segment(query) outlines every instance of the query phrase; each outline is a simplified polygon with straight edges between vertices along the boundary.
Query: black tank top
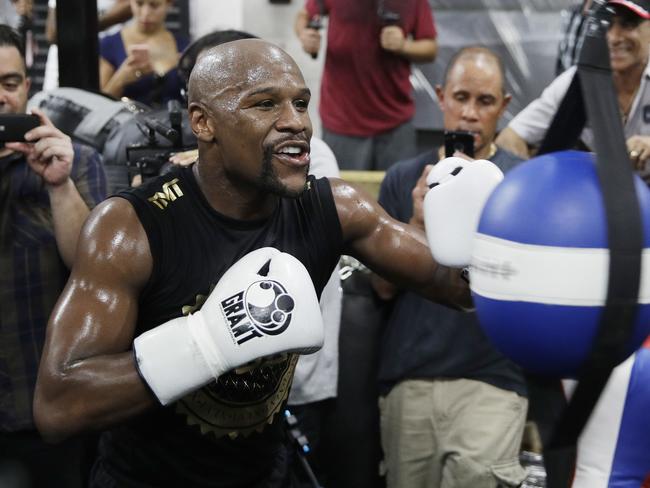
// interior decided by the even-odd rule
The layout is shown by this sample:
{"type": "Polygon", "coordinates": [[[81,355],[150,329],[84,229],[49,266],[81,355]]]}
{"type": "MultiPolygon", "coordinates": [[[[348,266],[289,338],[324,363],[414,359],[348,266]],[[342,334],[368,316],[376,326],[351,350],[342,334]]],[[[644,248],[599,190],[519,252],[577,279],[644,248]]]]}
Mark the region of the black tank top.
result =
{"type": "MultiPolygon", "coordinates": [[[[245,487],[266,486],[272,472],[281,473],[284,453],[281,409],[285,405],[297,359],[296,355],[283,355],[258,362],[222,375],[218,380],[170,405],[145,414],[102,434],[99,460],[95,467],[95,485],[109,485],[100,480],[109,477],[118,486],[176,486],[245,487]]],[[[319,296],[338,261],[342,246],[342,234],[329,181],[310,177],[307,190],[297,199],[282,198],[271,217],[257,221],[238,221],[220,214],[209,205],[196,182],[191,168],[179,168],[140,187],[118,193],[133,205],[148,237],[153,260],[152,274],[140,297],[137,334],[200,308],[211,289],[230,266],[247,253],[261,247],[270,246],[291,254],[301,261],[309,272],[319,296]]]]}

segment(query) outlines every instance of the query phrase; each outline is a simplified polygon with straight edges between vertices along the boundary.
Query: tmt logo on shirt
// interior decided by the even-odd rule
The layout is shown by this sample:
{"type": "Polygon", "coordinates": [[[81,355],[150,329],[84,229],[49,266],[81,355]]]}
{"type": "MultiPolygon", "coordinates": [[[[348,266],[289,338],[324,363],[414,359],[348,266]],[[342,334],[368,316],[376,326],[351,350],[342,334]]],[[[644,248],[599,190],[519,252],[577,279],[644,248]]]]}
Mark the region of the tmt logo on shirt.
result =
{"type": "Polygon", "coordinates": [[[162,185],[162,191],[154,193],[152,197],[148,198],[148,201],[152,203],[162,210],[164,210],[170,203],[183,196],[183,192],[178,185],[179,178],[174,178],[174,179],[162,185]]]}

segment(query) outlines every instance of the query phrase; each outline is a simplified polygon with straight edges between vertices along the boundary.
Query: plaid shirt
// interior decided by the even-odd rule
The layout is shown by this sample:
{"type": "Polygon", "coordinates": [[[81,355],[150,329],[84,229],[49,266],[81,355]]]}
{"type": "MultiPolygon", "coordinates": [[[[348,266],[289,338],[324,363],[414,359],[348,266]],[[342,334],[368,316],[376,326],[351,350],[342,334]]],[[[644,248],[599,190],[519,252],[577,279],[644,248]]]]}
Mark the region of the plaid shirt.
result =
{"type": "MultiPolygon", "coordinates": [[[[33,394],[48,318],[66,282],[69,273],[59,255],[54,234],[53,223],[48,194],[43,182],[28,166],[22,155],[12,154],[0,160],[0,430],[4,432],[33,429],[32,404],[33,394]]],[[[74,144],[75,153],[71,177],[86,204],[92,208],[106,197],[106,181],[101,159],[93,148],[74,144]]]]}

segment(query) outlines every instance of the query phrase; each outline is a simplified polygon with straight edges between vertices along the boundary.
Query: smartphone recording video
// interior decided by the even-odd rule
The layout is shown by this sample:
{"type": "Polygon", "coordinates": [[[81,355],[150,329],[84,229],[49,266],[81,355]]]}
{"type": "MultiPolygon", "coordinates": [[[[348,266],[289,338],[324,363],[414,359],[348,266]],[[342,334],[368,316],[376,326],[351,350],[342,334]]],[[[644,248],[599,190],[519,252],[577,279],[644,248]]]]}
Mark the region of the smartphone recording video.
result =
{"type": "Polygon", "coordinates": [[[0,114],[0,142],[25,142],[25,134],[31,130],[41,125],[40,119],[37,115],[29,114],[0,114]]]}
{"type": "Polygon", "coordinates": [[[473,133],[466,131],[445,131],[444,134],[445,157],[451,157],[456,151],[460,152],[474,159],[474,138],[473,133]]]}
{"type": "Polygon", "coordinates": [[[149,61],[150,55],[150,47],[146,44],[138,44],[130,46],[129,50],[129,54],[133,57],[135,61],[141,63],[145,63],[149,61]]]}

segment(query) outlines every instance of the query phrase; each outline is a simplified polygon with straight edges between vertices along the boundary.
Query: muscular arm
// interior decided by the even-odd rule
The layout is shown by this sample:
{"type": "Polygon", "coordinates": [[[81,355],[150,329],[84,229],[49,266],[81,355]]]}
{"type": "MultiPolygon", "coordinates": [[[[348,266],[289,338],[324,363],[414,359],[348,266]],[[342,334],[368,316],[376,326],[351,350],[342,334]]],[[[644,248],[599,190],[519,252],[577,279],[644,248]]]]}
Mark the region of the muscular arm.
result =
{"type": "Polygon", "coordinates": [[[46,439],[59,440],[86,430],[98,430],[120,422],[155,405],[155,401],[138,374],[131,349],[137,317],[137,303],[139,292],[146,282],[151,272],[152,261],[146,236],[130,204],[122,198],[112,198],[99,205],[91,214],[83,228],[71,276],[50,318],[35,391],[34,414],[36,425],[46,439]]]}
{"type": "MultiPolygon", "coordinates": [[[[434,165],[427,165],[418,179],[415,186],[411,191],[411,195],[413,207],[413,213],[408,223],[424,232],[425,230],[423,204],[424,206],[424,198],[429,189],[426,180],[429,173],[434,165]]],[[[391,300],[399,293],[399,287],[373,273],[371,277],[371,284],[379,297],[383,300],[391,300]]],[[[390,204],[386,207],[386,198],[393,202],[396,197],[394,194],[392,197],[386,196],[393,193],[384,186],[391,178],[390,173],[384,180],[382,187],[382,191],[386,193],[383,196],[384,200],[382,202],[382,193],[381,191],[379,199],[383,204],[385,209],[390,212],[390,204]]]]}
{"type": "Polygon", "coordinates": [[[460,276],[460,271],[442,266],[434,261],[429,250],[424,232],[416,227],[398,222],[390,217],[377,202],[360,190],[341,180],[330,179],[346,247],[344,251],[348,254],[357,258],[378,274],[391,282],[417,292],[434,301],[458,308],[468,308],[472,306],[469,288],[460,276]]]}

